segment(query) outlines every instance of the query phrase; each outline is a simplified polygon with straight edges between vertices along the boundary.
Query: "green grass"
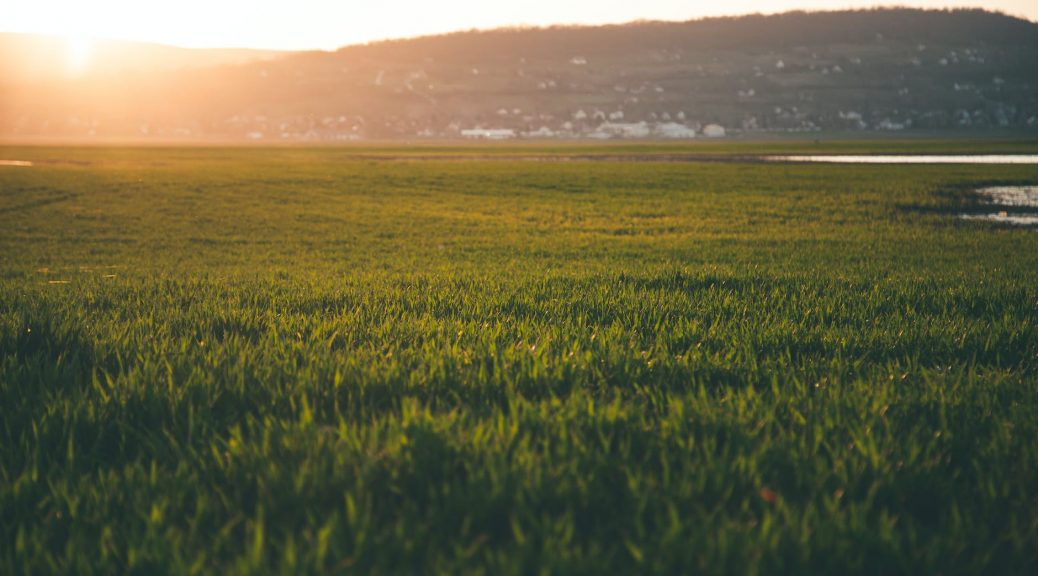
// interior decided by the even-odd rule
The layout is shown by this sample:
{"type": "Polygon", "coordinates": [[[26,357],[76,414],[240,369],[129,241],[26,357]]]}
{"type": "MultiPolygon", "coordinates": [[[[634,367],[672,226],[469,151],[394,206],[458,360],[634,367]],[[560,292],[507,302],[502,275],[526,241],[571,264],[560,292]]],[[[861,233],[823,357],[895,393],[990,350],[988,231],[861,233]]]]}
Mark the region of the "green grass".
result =
{"type": "MultiPolygon", "coordinates": [[[[822,166],[721,163],[466,161],[373,161],[364,154],[527,153],[530,148],[5,148],[0,158],[35,161],[34,168],[0,168],[0,574],[378,573],[1034,574],[1038,565],[1038,233],[956,220],[974,183],[1038,183],[1036,166],[822,166]]],[[[697,148],[630,148],[631,153],[752,153],[788,144],[711,145],[697,148]]],[[[845,143],[825,150],[942,150],[938,144],[845,143]]],[[[988,151],[999,146],[958,143],[952,149],[988,151]]],[[[1033,141],[999,145],[1028,152],[1033,141]]]]}

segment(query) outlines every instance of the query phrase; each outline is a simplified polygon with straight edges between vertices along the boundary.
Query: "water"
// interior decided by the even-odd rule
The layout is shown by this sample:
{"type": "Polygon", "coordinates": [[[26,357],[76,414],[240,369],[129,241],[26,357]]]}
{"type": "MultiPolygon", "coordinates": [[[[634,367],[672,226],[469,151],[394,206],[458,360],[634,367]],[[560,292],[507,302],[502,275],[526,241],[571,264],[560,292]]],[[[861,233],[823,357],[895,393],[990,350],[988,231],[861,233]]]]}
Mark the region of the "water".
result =
{"type": "Polygon", "coordinates": [[[977,193],[983,197],[987,203],[995,204],[1003,206],[1024,207],[1038,207],[1038,186],[1003,186],[1001,187],[990,187],[977,190],[977,193]]]}
{"type": "Polygon", "coordinates": [[[775,162],[819,163],[866,164],[1038,164],[1038,155],[804,155],[800,156],[767,156],[765,160],[775,162]]]}
{"type": "Polygon", "coordinates": [[[980,221],[995,223],[1024,226],[1033,226],[1038,225],[1038,214],[1011,214],[1004,212],[984,214],[962,214],[958,217],[965,220],[980,221]]]}
{"type": "MultiPolygon", "coordinates": [[[[1038,208],[1038,186],[1001,186],[981,188],[975,191],[985,204],[1002,207],[1029,208],[1038,208]]],[[[1038,213],[1029,212],[1017,213],[1010,213],[1006,209],[995,213],[977,214],[964,213],[959,215],[960,219],[1021,226],[1038,226],[1038,213]]]]}
{"type": "Polygon", "coordinates": [[[28,167],[32,167],[32,162],[27,161],[9,160],[0,160],[0,166],[28,167]]]}

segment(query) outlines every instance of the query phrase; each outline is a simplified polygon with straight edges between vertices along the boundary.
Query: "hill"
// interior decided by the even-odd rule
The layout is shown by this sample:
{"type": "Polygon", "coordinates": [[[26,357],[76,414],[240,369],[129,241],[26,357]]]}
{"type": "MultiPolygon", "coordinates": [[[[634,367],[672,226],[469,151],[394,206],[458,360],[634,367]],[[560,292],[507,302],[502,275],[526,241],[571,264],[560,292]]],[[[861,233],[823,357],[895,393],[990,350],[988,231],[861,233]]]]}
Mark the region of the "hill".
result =
{"type": "Polygon", "coordinates": [[[1003,129],[1038,130],[1038,79],[1032,69],[1038,55],[1038,23],[980,10],[937,11],[886,9],[706,19],[680,23],[642,22],[612,26],[475,31],[347,47],[332,53],[297,53],[272,61],[196,66],[163,73],[105,71],[73,80],[6,82],[0,134],[132,135],[300,140],[482,136],[487,137],[688,137],[715,123],[728,133],[1003,129]]]}

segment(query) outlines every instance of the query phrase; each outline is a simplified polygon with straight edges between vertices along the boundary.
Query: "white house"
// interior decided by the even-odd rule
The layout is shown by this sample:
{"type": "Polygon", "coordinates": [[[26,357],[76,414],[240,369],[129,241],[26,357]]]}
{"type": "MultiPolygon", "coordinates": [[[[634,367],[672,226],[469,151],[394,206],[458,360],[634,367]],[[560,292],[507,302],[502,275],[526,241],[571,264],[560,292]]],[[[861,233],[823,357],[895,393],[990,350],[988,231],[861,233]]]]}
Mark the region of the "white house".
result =
{"type": "Polygon", "coordinates": [[[726,131],[724,127],[720,125],[716,124],[707,124],[703,129],[703,135],[710,138],[717,138],[726,136],[726,131]]]}
{"type": "Polygon", "coordinates": [[[475,139],[500,140],[515,138],[516,134],[514,130],[510,129],[493,128],[489,129],[479,128],[467,129],[461,131],[461,137],[475,139]]]}
{"type": "Polygon", "coordinates": [[[662,138],[677,139],[690,139],[696,136],[695,130],[683,124],[672,122],[657,124],[655,130],[656,134],[662,138]]]}
{"type": "Polygon", "coordinates": [[[612,137],[625,138],[648,138],[651,134],[651,130],[647,123],[643,122],[633,123],[607,123],[602,124],[598,127],[597,132],[602,134],[606,134],[612,137]]]}
{"type": "Polygon", "coordinates": [[[524,136],[528,138],[552,138],[556,137],[556,132],[552,130],[546,126],[541,126],[538,130],[531,131],[524,133],[524,136]]]}

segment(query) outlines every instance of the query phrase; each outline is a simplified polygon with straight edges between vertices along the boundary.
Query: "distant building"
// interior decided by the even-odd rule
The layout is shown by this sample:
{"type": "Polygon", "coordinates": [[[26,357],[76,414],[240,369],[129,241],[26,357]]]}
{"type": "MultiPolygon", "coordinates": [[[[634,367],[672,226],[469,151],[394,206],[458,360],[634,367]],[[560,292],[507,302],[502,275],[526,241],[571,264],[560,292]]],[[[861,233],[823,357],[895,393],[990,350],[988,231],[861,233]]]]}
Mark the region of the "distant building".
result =
{"type": "Polygon", "coordinates": [[[643,122],[633,123],[607,123],[600,124],[596,132],[616,138],[646,138],[651,136],[651,130],[647,123],[643,122]]]}
{"type": "Polygon", "coordinates": [[[695,137],[696,133],[694,129],[679,123],[670,122],[657,125],[655,129],[655,133],[662,138],[677,139],[690,139],[695,137]]]}
{"type": "Polygon", "coordinates": [[[716,124],[707,124],[703,129],[703,135],[710,138],[717,138],[726,136],[726,131],[724,127],[720,125],[716,124]]]}
{"type": "Polygon", "coordinates": [[[509,129],[491,128],[493,129],[476,128],[474,129],[467,129],[461,130],[461,136],[465,138],[493,140],[502,140],[516,138],[515,130],[509,129]]]}
{"type": "Polygon", "coordinates": [[[886,118],[881,120],[877,126],[877,128],[881,130],[892,131],[899,131],[903,130],[907,127],[905,122],[899,122],[886,118]]]}
{"type": "Polygon", "coordinates": [[[552,138],[556,137],[556,132],[552,130],[546,126],[541,126],[539,129],[532,131],[524,133],[523,135],[528,138],[552,138]]]}

